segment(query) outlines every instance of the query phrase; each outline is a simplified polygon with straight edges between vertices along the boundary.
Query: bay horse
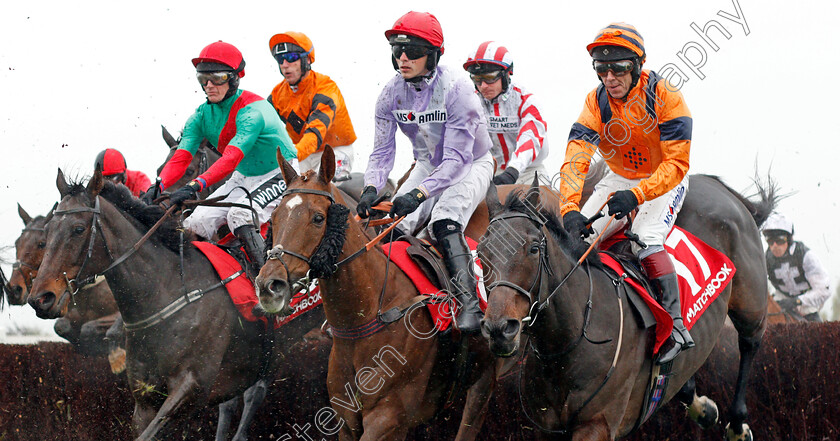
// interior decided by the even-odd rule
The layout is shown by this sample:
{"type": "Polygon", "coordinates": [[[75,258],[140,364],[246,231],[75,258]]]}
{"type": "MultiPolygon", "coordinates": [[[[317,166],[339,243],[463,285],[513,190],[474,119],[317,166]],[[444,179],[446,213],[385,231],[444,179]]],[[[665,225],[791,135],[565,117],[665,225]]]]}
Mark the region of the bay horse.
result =
{"type": "MultiPolygon", "coordinates": [[[[486,199],[493,221],[479,244],[479,255],[490,272],[487,309],[481,330],[494,354],[510,358],[520,352],[529,354],[523,361],[520,384],[523,410],[544,438],[569,439],[576,441],[607,441],[625,436],[641,423],[646,393],[651,385],[653,334],[638,324],[619,277],[606,273],[594,252],[579,265],[575,265],[586,249],[584,242],[572,238],[563,228],[559,216],[532,191],[524,195],[509,195],[503,206],[491,186],[486,199]],[[524,333],[529,337],[529,346],[519,346],[519,336],[524,333]],[[492,243],[515,244],[502,249],[492,243]]],[[[747,423],[746,388],[752,362],[766,328],[767,285],[762,243],[758,228],[772,210],[776,200],[760,188],[761,202],[753,202],[723,184],[718,178],[704,175],[690,176],[690,190],[675,223],[729,257],[737,268],[731,283],[714,300],[690,331],[697,345],[676,357],[662,400],[677,397],[690,408],[689,414],[703,427],[717,422],[717,407],[707,397],[696,397],[693,376],[715,346],[727,313],[739,334],[740,363],[735,396],[730,408],[726,436],[730,440],[752,440],[752,434],[747,423]]]]}
{"type": "MultiPolygon", "coordinates": [[[[295,286],[310,277],[318,277],[326,317],[334,332],[333,344],[329,360],[327,385],[334,413],[330,418],[339,417],[335,426],[341,440],[402,440],[411,428],[430,420],[441,410],[454,386],[457,369],[455,354],[443,347],[451,337],[438,335],[430,313],[416,308],[419,293],[406,274],[395,265],[390,264],[380,245],[368,245],[370,238],[361,222],[348,214],[345,199],[331,181],[335,170],[333,151],[325,147],[319,172],[309,171],[300,175],[278,154],[287,189],[284,199],[272,214],[273,247],[268,260],[256,280],[257,290],[262,307],[270,313],[281,311],[288,305],[295,286]],[[407,314],[387,325],[380,318],[380,312],[399,306],[407,314]]],[[[474,440],[480,430],[497,377],[511,366],[515,359],[495,360],[479,335],[468,336],[469,351],[474,360],[465,382],[466,402],[456,440],[474,440]]],[[[474,226],[473,231],[484,231],[474,226]]]]}
{"type": "Polygon", "coordinates": [[[807,321],[802,317],[797,318],[788,312],[783,310],[781,306],[773,299],[772,295],[768,295],[768,301],[767,316],[769,325],[793,323],[807,321]]]}
{"type": "MultiPolygon", "coordinates": [[[[108,352],[109,346],[105,340],[105,333],[114,322],[119,312],[106,281],[100,278],[94,283],[83,288],[71,299],[68,295],[58,307],[60,316],[53,326],[57,334],[71,343],[78,352],[88,355],[103,355],[108,352]]],[[[45,226],[52,216],[52,210],[45,216],[30,216],[22,206],[18,203],[18,213],[24,224],[21,234],[15,242],[16,258],[11,275],[5,289],[10,305],[26,305],[32,282],[42,261],[46,245],[46,235],[45,226]]]]}
{"type": "Polygon", "coordinates": [[[96,274],[104,273],[127,327],[127,366],[128,380],[135,403],[131,426],[138,441],[164,438],[162,430],[170,431],[200,408],[232,399],[260,380],[273,378],[278,360],[290,344],[323,320],[323,311],[317,308],[300,316],[275,333],[273,346],[266,344],[262,323],[243,321],[210,262],[190,242],[190,234],[183,240],[178,222],[169,218],[140,246],[134,246],[164,213],[159,205],[148,206],[132,196],[127,188],[106,181],[98,168],[86,185],[67,183],[60,169],[56,183],[62,198],[48,226],[44,257],[32,287],[29,303],[43,315],[57,316],[60,298],[77,289],[80,283],[96,274]]]}

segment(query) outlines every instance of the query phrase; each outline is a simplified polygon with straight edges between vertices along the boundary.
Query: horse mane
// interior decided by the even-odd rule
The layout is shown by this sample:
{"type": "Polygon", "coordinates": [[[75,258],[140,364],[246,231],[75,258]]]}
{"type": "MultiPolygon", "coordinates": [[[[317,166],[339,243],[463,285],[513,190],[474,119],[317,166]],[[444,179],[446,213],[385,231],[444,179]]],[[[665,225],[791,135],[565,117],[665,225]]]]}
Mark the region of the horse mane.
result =
{"type": "Polygon", "coordinates": [[[702,175],[716,181],[721,185],[742,203],[750,213],[756,224],[759,228],[774,210],[778,202],[788,195],[779,194],[778,184],[772,178],[768,176],[766,184],[762,183],[758,176],[752,180],[757,188],[755,195],[759,197],[759,201],[754,201],[736,191],[724,183],[719,176],[711,175],[702,175]]]}
{"type": "MultiPolygon", "coordinates": [[[[575,240],[564,228],[561,220],[555,212],[541,206],[536,214],[545,220],[545,225],[549,232],[555,239],[566,253],[577,261],[584,255],[589,247],[589,244],[581,240],[575,240]]],[[[525,196],[521,190],[516,190],[509,193],[504,204],[505,210],[523,213],[529,215],[535,215],[534,210],[532,206],[524,201],[525,196]]],[[[591,253],[587,256],[586,261],[591,264],[597,266],[602,266],[598,253],[591,253]]]]}
{"type": "MultiPolygon", "coordinates": [[[[158,222],[166,210],[157,204],[147,205],[139,199],[133,196],[131,192],[126,186],[116,184],[106,180],[100,195],[120,209],[131,218],[137,221],[148,230],[158,222]]],[[[162,223],[155,234],[165,247],[177,253],[181,244],[181,228],[176,217],[171,217],[162,223]]],[[[186,245],[197,238],[193,232],[185,231],[183,239],[186,245]]]]}

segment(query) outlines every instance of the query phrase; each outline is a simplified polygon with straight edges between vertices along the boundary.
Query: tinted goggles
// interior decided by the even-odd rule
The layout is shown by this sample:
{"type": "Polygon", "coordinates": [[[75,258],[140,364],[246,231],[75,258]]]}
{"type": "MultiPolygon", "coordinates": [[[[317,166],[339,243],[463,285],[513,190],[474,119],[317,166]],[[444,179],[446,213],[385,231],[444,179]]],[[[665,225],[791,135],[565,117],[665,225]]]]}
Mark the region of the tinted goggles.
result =
{"type": "Polygon", "coordinates": [[[293,52],[285,52],[283,53],[275,54],[275,57],[278,63],[282,64],[283,60],[288,61],[286,62],[292,63],[300,60],[302,56],[307,53],[293,52]]]}
{"type": "Polygon", "coordinates": [[[475,74],[471,73],[470,77],[476,87],[480,86],[482,82],[488,84],[492,84],[496,82],[502,78],[503,71],[494,71],[494,72],[475,74]]]}
{"type": "Polygon", "coordinates": [[[224,84],[228,82],[233,76],[233,72],[198,72],[196,76],[199,82],[204,87],[208,81],[215,85],[219,86],[224,84]]]}
{"type": "Polygon", "coordinates": [[[603,61],[593,61],[593,67],[597,74],[602,75],[606,75],[608,71],[612,71],[614,75],[619,76],[631,71],[634,67],[634,61],[630,60],[621,60],[619,61],[611,61],[607,62],[603,61]]]}
{"type": "Polygon", "coordinates": [[[767,237],[766,240],[767,244],[770,245],[776,244],[777,245],[782,245],[786,243],[787,243],[787,239],[784,237],[767,237]]]}
{"type": "Polygon", "coordinates": [[[425,46],[410,44],[392,44],[392,53],[395,59],[399,59],[404,52],[408,60],[415,60],[432,53],[431,49],[425,46]]]}

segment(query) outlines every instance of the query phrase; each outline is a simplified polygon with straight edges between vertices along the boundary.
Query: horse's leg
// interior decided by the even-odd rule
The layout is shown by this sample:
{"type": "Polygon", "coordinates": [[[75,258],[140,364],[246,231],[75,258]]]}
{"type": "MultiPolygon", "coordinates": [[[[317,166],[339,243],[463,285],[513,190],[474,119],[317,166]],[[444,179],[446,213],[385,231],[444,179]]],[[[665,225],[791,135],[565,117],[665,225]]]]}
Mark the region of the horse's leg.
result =
{"type": "Polygon", "coordinates": [[[676,396],[677,399],[686,406],[690,418],[702,428],[706,429],[717,423],[719,415],[718,407],[714,401],[705,396],[699,397],[696,394],[696,388],[694,376],[692,376],[680,390],[676,396]]]}
{"type": "MultiPolygon", "coordinates": [[[[459,429],[455,439],[457,441],[471,441],[476,439],[480,431],[487,413],[490,399],[494,390],[496,374],[496,369],[491,365],[484,369],[481,375],[472,386],[468,389],[459,429]]],[[[500,360],[495,363],[491,361],[493,365],[497,364],[500,366],[506,360],[500,360]]]]}
{"type": "Polygon", "coordinates": [[[730,441],[752,441],[753,438],[752,433],[746,421],[748,414],[746,403],[746,389],[754,357],[759,347],[761,337],[756,338],[754,337],[750,338],[742,336],[739,329],[739,346],[740,358],[739,371],[736,384],[735,395],[729,413],[729,422],[726,428],[726,438],[730,441]]]}
{"type": "Polygon", "coordinates": [[[121,314],[117,313],[113,323],[110,328],[106,331],[105,338],[108,342],[109,350],[108,359],[113,374],[118,374],[124,371],[126,367],[126,359],[125,342],[126,338],[123,319],[121,318],[121,314]]]}
{"type": "Polygon", "coordinates": [[[607,423],[606,419],[603,415],[599,415],[594,419],[586,422],[579,425],[574,428],[571,439],[573,441],[611,441],[615,438],[611,437],[609,426],[607,423]]]}
{"type": "Polygon", "coordinates": [[[217,424],[216,441],[222,441],[226,440],[228,431],[230,426],[233,415],[237,410],[240,396],[235,397],[218,405],[219,415],[217,424]]]}
{"type": "Polygon", "coordinates": [[[406,439],[408,428],[408,423],[405,419],[405,409],[399,405],[399,397],[395,394],[381,400],[379,406],[371,410],[368,414],[364,416],[363,423],[364,430],[360,441],[397,441],[406,439]]]}
{"type": "Polygon", "coordinates": [[[260,379],[253,385],[244,392],[244,407],[237,431],[232,441],[247,441],[247,431],[250,426],[257,411],[264,400],[267,392],[267,381],[264,379],[260,379]]]}
{"type": "Polygon", "coordinates": [[[156,413],[155,408],[138,400],[135,400],[135,405],[134,412],[132,416],[132,433],[136,436],[144,430],[150,423],[153,419],[156,413]]]}
{"type": "Polygon", "coordinates": [[[194,373],[187,371],[182,374],[176,383],[176,387],[172,388],[169,394],[151,422],[145,429],[137,439],[137,441],[152,441],[165,424],[176,418],[178,412],[184,410],[185,406],[189,406],[195,399],[200,386],[199,385],[194,373]]]}

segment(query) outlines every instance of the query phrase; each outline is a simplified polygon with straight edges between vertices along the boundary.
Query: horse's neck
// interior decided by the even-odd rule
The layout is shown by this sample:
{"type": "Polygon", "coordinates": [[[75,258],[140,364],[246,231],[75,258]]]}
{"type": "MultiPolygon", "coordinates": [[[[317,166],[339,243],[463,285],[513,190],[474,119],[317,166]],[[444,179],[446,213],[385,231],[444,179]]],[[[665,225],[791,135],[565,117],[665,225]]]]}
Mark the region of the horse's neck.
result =
{"type": "MultiPolygon", "coordinates": [[[[121,314],[129,322],[145,318],[164,307],[181,293],[180,263],[178,255],[166,249],[153,235],[140,248],[124,261],[104,274],[121,314]]],[[[146,233],[136,228],[134,224],[118,213],[116,207],[103,204],[102,231],[110,254],[106,266],[127,253],[146,233]]],[[[190,277],[185,267],[185,278],[190,277]]]]}
{"type": "Polygon", "coordinates": [[[573,356],[574,352],[572,348],[581,346],[580,338],[584,327],[584,316],[590,291],[596,288],[591,284],[589,275],[583,266],[578,267],[565,279],[574,266],[574,262],[560,253],[554,253],[550,260],[550,264],[553,270],[553,274],[541,283],[540,302],[544,302],[548,296],[552,296],[547,306],[537,317],[532,332],[534,345],[539,353],[546,355],[565,353],[569,356],[573,356]]]}
{"type": "MultiPolygon", "coordinates": [[[[388,265],[386,270],[387,258],[380,250],[372,249],[340,267],[332,276],[321,280],[324,308],[327,319],[331,325],[341,328],[350,328],[368,323],[374,319],[380,308],[389,308],[402,297],[407,298],[416,294],[416,289],[408,280],[404,273],[394,264],[388,265]],[[386,284],[384,294],[382,284],[386,284]],[[380,295],[383,301],[380,305],[380,295]]],[[[368,239],[357,222],[351,222],[339,261],[364,247],[368,239]]]]}

